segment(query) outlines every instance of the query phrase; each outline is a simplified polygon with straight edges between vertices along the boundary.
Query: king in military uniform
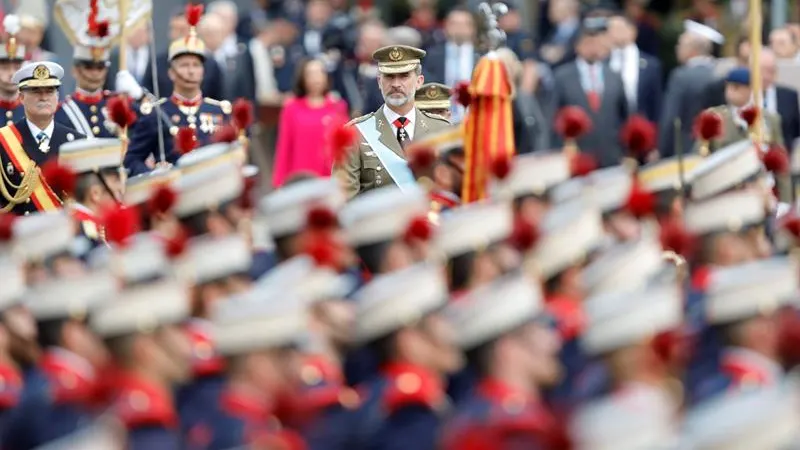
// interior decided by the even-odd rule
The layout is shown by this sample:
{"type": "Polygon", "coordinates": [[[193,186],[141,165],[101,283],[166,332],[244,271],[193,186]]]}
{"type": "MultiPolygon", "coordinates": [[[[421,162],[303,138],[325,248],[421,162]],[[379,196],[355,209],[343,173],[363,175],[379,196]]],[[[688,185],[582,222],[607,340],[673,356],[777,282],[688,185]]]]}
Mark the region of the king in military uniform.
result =
{"type": "Polygon", "coordinates": [[[417,92],[415,98],[416,105],[421,111],[440,116],[448,120],[451,120],[451,91],[449,87],[440,83],[426,83],[417,92]]]}
{"type": "Polygon", "coordinates": [[[378,81],[385,103],[381,108],[374,112],[356,119],[350,123],[358,131],[357,151],[353,151],[345,162],[334,167],[334,173],[342,183],[349,198],[369,190],[389,185],[397,185],[402,188],[412,186],[416,180],[406,164],[405,147],[410,143],[448,126],[449,122],[443,118],[418,109],[415,105],[415,95],[425,82],[421,72],[421,61],[427,52],[413,47],[398,45],[378,49],[372,56],[378,64],[379,74],[378,81]]]}
{"type": "Polygon", "coordinates": [[[12,77],[21,67],[25,59],[25,47],[19,44],[17,40],[16,35],[19,30],[20,26],[19,18],[14,15],[7,15],[3,21],[4,28],[9,37],[0,47],[0,113],[5,119],[7,125],[24,118],[24,111],[18,94],[18,90],[16,84],[12,82],[12,77]]]}
{"type": "Polygon", "coordinates": [[[188,37],[178,39],[172,42],[168,51],[169,69],[169,76],[174,84],[172,96],[154,101],[143,100],[140,107],[141,116],[133,128],[130,145],[123,164],[132,176],[151,170],[154,166],[152,157],[158,154],[159,140],[157,131],[160,121],[164,137],[164,152],[166,161],[159,161],[160,165],[175,164],[180,154],[173,149],[172,143],[180,128],[187,127],[195,130],[198,147],[209,144],[216,128],[228,121],[232,107],[229,101],[220,101],[203,96],[201,91],[206,53],[205,45],[192,25],[188,37]]]}
{"type": "Polygon", "coordinates": [[[61,201],[57,193],[53,192],[40,172],[39,167],[50,159],[58,158],[59,148],[63,143],[86,137],[76,131],[56,122],[54,118],[58,104],[58,91],[64,72],[60,65],[50,62],[32,62],[24,66],[13,75],[12,81],[18,85],[20,98],[24,108],[25,118],[4,127],[0,128],[0,162],[2,166],[0,182],[0,211],[6,212],[10,211],[19,215],[39,211],[49,211],[61,208],[61,201]]]}

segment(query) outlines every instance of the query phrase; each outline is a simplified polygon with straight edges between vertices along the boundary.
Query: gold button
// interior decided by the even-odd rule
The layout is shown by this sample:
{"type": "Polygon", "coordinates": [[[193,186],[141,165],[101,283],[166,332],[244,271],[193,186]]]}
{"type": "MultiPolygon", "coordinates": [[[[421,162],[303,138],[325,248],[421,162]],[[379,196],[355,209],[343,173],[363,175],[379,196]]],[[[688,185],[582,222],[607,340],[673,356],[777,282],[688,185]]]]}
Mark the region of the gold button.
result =
{"type": "Polygon", "coordinates": [[[194,129],[196,129],[196,124],[194,123],[190,123],[189,126],[189,128],[194,129]]]}
{"type": "Polygon", "coordinates": [[[90,118],[91,123],[96,124],[98,121],[98,117],[96,115],[92,115],[90,118]]]}
{"type": "Polygon", "coordinates": [[[90,108],[89,108],[92,113],[96,113],[97,111],[97,106],[95,105],[90,105],[90,108]]]}
{"type": "Polygon", "coordinates": [[[176,114],[171,117],[172,121],[176,123],[180,122],[180,116],[176,114]]]}
{"type": "Polygon", "coordinates": [[[383,170],[382,166],[377,166],[376,170],[379,171],[383,170]]]}
{"type": "Polygon", "coordinates": [[[96,135],[100,133],[100,128],[98,126],[94,126],[93,128],[92,126],[92,132],[96,135]]]}
{"type": "Polygon", "coordinates": [[[8,118],[12,118],[13,116],[13,112],[14,111],[10,110],[6,112],[6,117],[8,118]]]}
{"type": "Polygon", "coordinates": [[[169,130],[171,135],[173,136],[177,135],[178,131],[178,127],[174,126],[172,128],[171,126],[169,130]]]}
{"type": "Polygon", "coordinates": [[[31,201],[30,197],[29,199],[28,197],[26,200],[26,203],[30,203],[31,201]]]}
{"type": "Polygon", "coordinates": [[[194,116],[188,116],[187,119],[188,123],[192,124],[196,123],[196,117],[194,116]]]}

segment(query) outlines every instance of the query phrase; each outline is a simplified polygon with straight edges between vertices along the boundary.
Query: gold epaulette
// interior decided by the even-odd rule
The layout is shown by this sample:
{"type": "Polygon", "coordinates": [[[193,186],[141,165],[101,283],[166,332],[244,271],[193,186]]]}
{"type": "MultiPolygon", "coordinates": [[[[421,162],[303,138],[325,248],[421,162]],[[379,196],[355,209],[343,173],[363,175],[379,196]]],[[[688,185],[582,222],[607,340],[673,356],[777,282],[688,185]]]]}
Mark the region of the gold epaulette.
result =
{"type": "Polygon", "coordinates": [[[437,114],[434,114],[430,112],[426,111],[420,109],[419,111],[425,116],[429,118],[442,121],[449,125],[450,121],[444,117],[437,114]]]}
{"type": "Polygon", "coordinates": [[[140,106],[140,110],[141,114],[145,115],[149,115],[153,110],[157,106],[162,104],[167,101],[167,98],[160,98],[154,102],[147,99],[143,100],[140,106]]]}
{"type": "Polygon", "coordinates": [[[232,105],[230,101],[226,100],[217,100],[209,97],[205,97],[204,102],[211,105],[216,106],[220,108],[224,114],[231,114],[232,110],[232,105]]]}
{"type": "Polygon", "coordinates": [[[346,126],[351,126],[362,122],[368,119],[373,116],[376,112],[371,112],[371,113],[352,119],[351,121],[346,124],[346,126]]]}

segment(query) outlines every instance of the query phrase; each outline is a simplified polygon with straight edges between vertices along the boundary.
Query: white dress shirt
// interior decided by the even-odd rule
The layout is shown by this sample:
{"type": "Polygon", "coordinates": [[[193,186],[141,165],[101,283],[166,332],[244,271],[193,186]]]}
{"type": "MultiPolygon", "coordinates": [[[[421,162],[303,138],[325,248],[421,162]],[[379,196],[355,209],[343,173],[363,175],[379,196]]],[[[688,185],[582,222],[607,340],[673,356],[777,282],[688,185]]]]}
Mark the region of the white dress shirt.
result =
{"type": "Polygon", "coordinates": [[[778,113],[777,96],[777,92],[775,86],[770,86],[765,89],[764,96],[763,95],[764,108],[765,110],[776,114],[778,113]]]}
{"type": "Polygon", "coordinates": [[[611,69],[620,74],[624,85],[625,94],[632,111],[636,110],[638,100],[639,64],[640,53],[638,48],[634,43],[623,48],[614,50],[611,62],[611,69]]]}
{"type": "Polygon", "coordinates": [[[582,87],[586,93],[595,92],[599,95],[601,95],[603,91],[603,64],[596,62],[591,64],[587,61],[579,57],[576,62],[580,75],[580,81],[582,87]]]}
{"type": "Polygon", "coordinates": [[[448,86],[454,86],[459,82],[471,79],[475,62],[474,48],[472,44],[467,44],[457,45],[451,42],[447,42],[445,52],[445,78],[448,82],[448,86]]]}
{"type": "MultiPolygon", "coordinates": [[[[404,116],[407,120],[406,124],[404,128],[409,139],[413,141],[415,128],[416,110],[415,106],[409,113],[404,116]]],[[[386,105],[384,103],[383,110],[384,114],[392,127],[394,131],[394,135],[397,136],[398,127],[394,126],[394,122],[401,116],[397,113],[392,110],[386,105]]]]}
{"type": "Polygon", "coordinates": [[[45,142],[51,141],[52,134],[54,130],[54,126],[55,122],[51,121],[49,125],[43,130],[39,128],[34,124],[30,120],[26,119],[27,124],[35,141],[38,142],[38,136],[40,132],[44,131],[46,138],[45,142]]]}

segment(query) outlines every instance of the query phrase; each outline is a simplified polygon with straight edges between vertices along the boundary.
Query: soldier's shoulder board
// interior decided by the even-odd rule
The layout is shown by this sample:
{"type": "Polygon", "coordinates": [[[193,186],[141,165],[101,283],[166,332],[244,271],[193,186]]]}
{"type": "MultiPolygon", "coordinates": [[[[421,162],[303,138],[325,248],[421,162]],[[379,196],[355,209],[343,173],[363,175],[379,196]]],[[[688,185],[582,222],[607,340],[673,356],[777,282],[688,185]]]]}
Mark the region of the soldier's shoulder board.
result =
{"type": "Polygon", "coordinates": [[[158,106],[166,102],[168,98],[162,98],[153,102],[153,101],[146,99],[141,102],[140,106],[140,110],[141,114],[146,115],[150,114],[156,106],[158,106]]]}
{"type": "Polygon", "coordinates": [[[368,119],[374,115],[376,113],[372,112],[370,113],[353,119],[345,125],[350,126],[351,126],[362,122],[368,119]]]}
{"type": "Polygon", "coordinates": [[[421,110],[420,111],[425,117],[433,119],[440,121],[442,121],[449,125],[450,121],[443,117],[437,114],[433,114],[433,113],[421,110]]]}
{"type": "Polygon", "coordinates": [[[204,102],[211,105],[216,106],[220,108],[224,114],[231,114],[232,110],[232,105],[230,101],[226,100],[217,100],[209,97],[205,97],[204,102]]]}

